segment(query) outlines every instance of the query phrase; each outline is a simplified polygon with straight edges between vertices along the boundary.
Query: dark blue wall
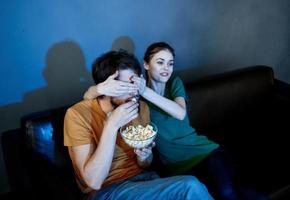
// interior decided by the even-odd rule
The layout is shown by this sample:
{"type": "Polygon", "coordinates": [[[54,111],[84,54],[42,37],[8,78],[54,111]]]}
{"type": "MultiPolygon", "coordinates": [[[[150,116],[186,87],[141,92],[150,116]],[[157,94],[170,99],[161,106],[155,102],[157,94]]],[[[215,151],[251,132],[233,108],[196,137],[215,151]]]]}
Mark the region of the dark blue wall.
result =
{"type": "MultiPolygon", "coordinates": [[[[193,69],[192,79],[207,75],[257,64],[263,64],[273,66],[276,77],[290,83],[289,52],[289,5],[288,0],[216,0],[162,0],[156,1],[152,0],[140,1],[128,0],[116,1],[108,0],[104,1],[90,0],[85,1],[77,0],[54,0],[46,1],[32,0],[28,1],[18,0],[4,1],[0,0],[0,56],[1,60],[0,77],[0,89],[1,93],[0,104],[0,132],[12,128],[19,127],[19,116],[36,111],[73,103],[81,99],[84,90],[92,83],[89,72],[91,63],[96,56],[111,49],[124,48],[136,54],[141,61],[146,46],[155,41],[165,40],[176,48],[176,70],[193,69]]],[[[7,179],[0,150],[0,192],[8,190],[7,179]]]]}

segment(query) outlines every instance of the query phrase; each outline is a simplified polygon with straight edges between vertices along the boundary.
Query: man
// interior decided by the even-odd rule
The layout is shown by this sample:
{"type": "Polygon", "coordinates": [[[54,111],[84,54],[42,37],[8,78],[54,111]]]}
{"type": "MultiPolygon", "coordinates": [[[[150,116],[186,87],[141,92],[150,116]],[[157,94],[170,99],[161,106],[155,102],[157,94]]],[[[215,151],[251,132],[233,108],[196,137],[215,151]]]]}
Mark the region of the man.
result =
{"type": "MultiPolygon", "coordinates": [[[[145,102],[127,101],[137,93],[132,90],[117,97],[113,97],[105,95],[100,95],[95,99],[82,101],[69,108],[66,114],[64,124],[64,143],[68,148],[79,186],[82,191],[88,194],[88,199],[176,199],[212,199],[205,186],[192,176],[178,176],[160,179],[157,174],[153,172],[145,172],[143,169],[149,166],[152,160],[152,145],[142,149],[132,149],[123,141],[118,133],[119,128],[127,124],[133,120],[144,125],[149,122],[149,110],[145,102]]],[[[125,85],[130,85],[134,88],[136,88],[132,82],[132,77],[141,75],[141,68],[137,59],[132,55],[125,52],[117,52],[113,51],[107,53],[96,59],[93,65],[93,77],[96,84],[102,83],[109,79],[116,79],[120,81],[125,85]]]]}

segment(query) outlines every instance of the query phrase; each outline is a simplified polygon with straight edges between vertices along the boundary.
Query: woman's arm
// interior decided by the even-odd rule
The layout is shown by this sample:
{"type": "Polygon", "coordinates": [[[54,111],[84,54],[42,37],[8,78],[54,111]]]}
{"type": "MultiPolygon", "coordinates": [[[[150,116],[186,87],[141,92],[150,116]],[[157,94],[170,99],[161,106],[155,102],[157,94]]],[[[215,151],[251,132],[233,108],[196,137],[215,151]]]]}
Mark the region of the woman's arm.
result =
{"type": "Polygon", "coordinates": [[[140,77],[133,77],[134,85],[135,83],[138,87],[139,94],[145,98],[147,100],[151,102],[166,112],[173,117],[177,119],[182,120],[185,118],[186,114],[186,103],[184,98],[182,97],[177,97],[173,100],[171,100],[160,95],[150,88],[146,86],[146,81],[142,76],[140,77]]]}
{"type": "Polygon", "coordinates": [[[142,95],[145,99],[151,102],[162,109],[163,110],[173,117],[177,119],[182,120],[185,118],[186,114],[186,103],[184,98],[182,97],[176,97],[174,100],[174,101],[164,97],[160,95],[150,88],[148,87],[146,87],[142,95]]]}

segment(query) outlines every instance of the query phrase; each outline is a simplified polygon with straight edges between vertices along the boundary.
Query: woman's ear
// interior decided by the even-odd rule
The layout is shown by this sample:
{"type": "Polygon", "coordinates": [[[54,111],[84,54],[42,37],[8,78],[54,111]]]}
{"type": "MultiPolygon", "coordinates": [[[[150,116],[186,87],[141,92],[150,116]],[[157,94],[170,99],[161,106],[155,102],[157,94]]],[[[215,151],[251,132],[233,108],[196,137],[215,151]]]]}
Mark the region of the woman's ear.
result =
{"type": "Polygon", "coordinates": [[[149,65],[144,61],[143,65],[145,70],[148,70],[149,69],[149,65]]]}

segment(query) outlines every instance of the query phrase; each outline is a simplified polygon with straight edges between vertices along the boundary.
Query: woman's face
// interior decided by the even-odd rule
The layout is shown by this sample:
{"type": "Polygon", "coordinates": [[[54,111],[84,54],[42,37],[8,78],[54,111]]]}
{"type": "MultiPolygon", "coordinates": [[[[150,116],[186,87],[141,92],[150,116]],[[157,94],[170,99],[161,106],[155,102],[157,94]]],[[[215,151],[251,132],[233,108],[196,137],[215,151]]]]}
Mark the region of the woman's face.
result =
{"type": "Polygon", "coordinates": [[[170,77],[173,71],[174,60],[173,56],[171,52],[167,50],[162,50],[154,54],[149,63],[144,63],[144,68],[148,71],[149,79],[153,79],[154,81],[159,82],[166,83],[170,77]]]}
{"type": "MultiPolygon", "coordinates": [[[[123,70],[119,70],[119,75],[117,79],[121,81],[128,82],[132,82],[131,78],[134,76],[138,76],[135,72],[130,69],[127,69],[123,70]]],[[[126,95],[115,97],[113,97],[111,98],[111,102],[115,105],[120,105],[124,103],[134,96],[133,94],[131,95],[126,95]]]]}

